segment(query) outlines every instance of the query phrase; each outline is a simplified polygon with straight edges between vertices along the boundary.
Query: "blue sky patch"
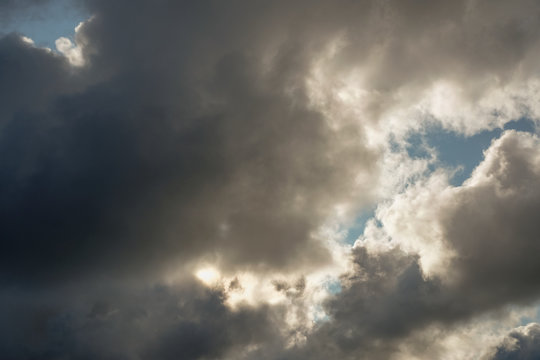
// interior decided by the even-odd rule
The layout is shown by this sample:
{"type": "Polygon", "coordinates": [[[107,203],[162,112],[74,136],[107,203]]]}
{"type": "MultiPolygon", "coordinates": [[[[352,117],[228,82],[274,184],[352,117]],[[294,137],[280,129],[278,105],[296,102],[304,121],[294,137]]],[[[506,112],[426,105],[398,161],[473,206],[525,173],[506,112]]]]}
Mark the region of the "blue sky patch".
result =
{"type": "MultiPolygon", "coordinates": [[[[411,134],[407,139],[407,151],[409,155],[414,158],[430,158],[430,149],[434,149],[437,153],[438,162],[432,165],[431,171],[440,166],[453,168],[457,168],[458,170],[450,181],[453,186],[459,186],[470,176],[473,170],[483,160],[483,153],[490,145],[492,141],[500,136],[503,129],[497,129],[481,132],[472,136],[467,136],[445,129],[438,125],[428,127],[424,132],[411,134]]],[[[535,132],[535,123],[529,119],[523,118],[519,120],[508,122],[504,127],[504,130],[513,129],[518,131],[535,132]]]]}
{"type": "Polygon", "coordinates": [[[326,289],[332,294],[337,294],[341,292],[342,291],[342,287],[340,281],[337,279],[329,281],[325,284],[326,289]]]}
{"type": "Polygon", "coordinates": [[[373,218],[375,214],[376,206],[364,209],[361,213],[359,213],[351,226],[347,228],[347,235],[345,239],[345,242],[352,245],[364,232],[366,224],[369,219],[373,218]]]}
{"type": "Polygon", "coordinates": [[[16,32],[32,39],[37,46],[55,49],[55,40],[63,36],[73,39],[74,29],[79,23],[89,18],[89,15],[80,7],[76,7],[68,0],[52,0],[45,5],[39,6],[33,6],[20,12],[9,20],[0,25],[0,33],[5,33],[16,32]]]}

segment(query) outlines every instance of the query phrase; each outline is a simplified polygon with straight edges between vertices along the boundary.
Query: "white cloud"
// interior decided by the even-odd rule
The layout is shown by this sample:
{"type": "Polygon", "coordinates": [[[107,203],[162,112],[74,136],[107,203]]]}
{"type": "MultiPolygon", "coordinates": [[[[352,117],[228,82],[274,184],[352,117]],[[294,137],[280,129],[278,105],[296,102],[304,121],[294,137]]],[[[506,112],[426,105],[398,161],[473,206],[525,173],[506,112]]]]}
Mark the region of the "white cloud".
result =
{"type": "MultiPolygon", "coordinates": [[[[540,205],[540,191],[537,185],[540,181],[540,140],[534,135],[507,130],[485,153],[485,159],[474,171],[470,178],[462,186],[454,187],[449,185],[448,180],[449,173],[438,171],[418,180],[392,199],[379,205],[375,214],[382,226],[379,230],[375,222],[369,222],[364,236],[359,240],[359,244],[376,244],[375,238],[381,238],[381,232],[395,244],[407,251],[418,253],[421,257],[421,264],[426,274],[443,274],[452,271],[454,256],[463,256],[463,251],[482,251],[477,246],[489,246],[489,234],[499,234],[501,243],[499,251],[503,251],[506,245],[510,251],[512,244],[533,245],[528,242],[533,240],[534,234],[520,234],[517,227],[530,226],[536,221],[526,211],[540,205]],[[510,205],[515,211],[515,217],[505,219],[504,214],[510,205]],[[473,231],[466,235],[467,241],[459,238],[463,231],[473,231]],[[469,218],[461,215],[465,210],[471,214],[469,218]],[[513,239],[504,237],[513,235],[524,237],[513,239]],[[495,229],[484,229],[477,226],[490,226],[495,229]]],[[[516,252],[514,261],[519,262],[522,254],[516,252]]],[[[482,256],[479,252],[474,256],[482,256]]]]}
{"type": "Polygon", "coordinates": [[[26,43],[30,45],[35,45],[34,41],[30,38],[26,36],[21,36],[21,39],[26,43]]]}
{"type": "Polygon", "coordinates": [[[57,50],[65,56],[73,66],[84,66],[84,60],[81,47],[75,44],[69,39],[65,37],[59,37],[55,42],[57,50]]]}

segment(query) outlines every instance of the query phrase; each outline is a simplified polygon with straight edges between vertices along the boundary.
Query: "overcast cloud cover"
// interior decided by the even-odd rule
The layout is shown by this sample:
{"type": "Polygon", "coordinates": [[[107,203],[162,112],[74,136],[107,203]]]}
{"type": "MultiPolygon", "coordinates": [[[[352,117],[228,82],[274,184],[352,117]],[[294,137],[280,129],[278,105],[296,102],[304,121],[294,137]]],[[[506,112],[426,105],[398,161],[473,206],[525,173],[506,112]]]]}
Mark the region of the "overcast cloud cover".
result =
{"type": "MultiPolygon", "coordinates": [[[[536,359],[540,357],[540,261],[540,140],[536,131],[500,130],[465,183],[453,186],[452,177],[461,170],[440,163],[438,149],[424,142],[411,144],[411,135],[427,136],[433,127],[467,138],[521,119],[540,124],[540,4],[535,0],[371,0],[261,1],[83,0],[71,3],[89,18],[56,42],[56,50],[42,47],[20,31],[8,32],[0,36],[0,359],[231,359],[305,360],[310,359],[536,359]],[[359,236],[350,239],[359,218],[373,212],[359,236]]],[[[0,21],[12,24],[51,5],[52,1],[0,1],[0,21]]]]}

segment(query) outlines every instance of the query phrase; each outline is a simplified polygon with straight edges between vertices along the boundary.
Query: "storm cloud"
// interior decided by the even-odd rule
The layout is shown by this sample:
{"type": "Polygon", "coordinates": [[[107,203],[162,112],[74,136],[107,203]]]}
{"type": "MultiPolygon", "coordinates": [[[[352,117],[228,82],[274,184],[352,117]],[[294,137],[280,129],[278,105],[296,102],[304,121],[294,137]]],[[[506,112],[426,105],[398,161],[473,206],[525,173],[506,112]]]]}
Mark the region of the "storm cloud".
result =
{"type": "MultiPolygon", "coordinates": [[[[305,261],[324,261],[325,251],[311,239],[311,234],[327,214],[329,205],[348,197],[358,170],[366,171],[372,167],[374,154],[362,145],[362,131],[331,130],[320,113],[309,108],[301,83],[295,79],[306,65],[305,53],[288,48],[275,60],[277,69],[263,72],[258,61],[239,49],[219,50],[198,41],[184,31],[185,24],[175,16],[203,9],[177,9],[143,3],[156,18],[171,22],[165,33],[156,33],[155,37],[178,45],[165,47],[158,56],[149,49],[138,49],[145,42],[142,35],[154,37],[141,27],[120,26],[125,32],[116,40],[107,35],[109,26],[119,26],[116,11],[127,11],[117,4],[96,14],[76,35],[85,46],[90,65],[73,75],[65,59],[32,47],[13,37],[4,39],[6,50],[21,68],[32,58],[45,57],[35,75],[22,70],[6,78],[6,96],[18,84],[23,83],[37,94],[27,93],[35,102],[50,96],[46,111],[26,106],[25,100],[6,102],[17,107],[7,114],[2,136],[2,152],[11,166],[3,172],[2,227],[10,239],[3,263],[9,270],[2,273],[32,277],[74,274],[101,269],[133,270],[142,266],[155,266],[166,258],[179,262],[216,251],[226,264],[288,266],[305,261]],[[51,270],[39,275],[33,270],[45,266],[51,270]],[[286,95],[288,90],[299,93],[293,99],[286,95]],[[59,87],[56,97],[48,82],[59,87]],[[131,39],[119,40],[129,32],[131,39]],[[42,250],[26,252],[28,248],[42,250]]],[[[123,14],[130,24],[147,11],[136,10],[138,15],[123,14]]],[[[185,30],[198,34],[200,23],[185,30]]]]}
{"type": "MultiPolygon", "coordinates": [[[[540,299],[539,279],[540,143],[537,134],[502,130],[484,153],[484,159],[461,186],[448,183],[454,169],[439,167],[435,150],[427,149],[431,157],[418,158],[407,152],[408,136],[434,124],[463,137],[481,133],[523,118],[537,124],[540,112],[539,96],[540,8],[536,1],[315,1],[127,1],[81,0],[73,4],[88,12],[88,19],[77,26],[72,38],[57,39],[57,51],[40,47],[17,31],[0,37],[0,323],[0,357],[14,359],[401,359],[453,358],[428,332],[451,333],[484,317],[496,320],[509,305],[524,309],[540,299]],[[376,208],[353,247],[345,241],[347,230],[363,213],[376,208]]],[[[534,358],[534,325],[513,331],[502,345],[487,343],[479,356],[534,358]]],[[[48,3],[0,1],[0,20],[7,19],[48,3]]]]}

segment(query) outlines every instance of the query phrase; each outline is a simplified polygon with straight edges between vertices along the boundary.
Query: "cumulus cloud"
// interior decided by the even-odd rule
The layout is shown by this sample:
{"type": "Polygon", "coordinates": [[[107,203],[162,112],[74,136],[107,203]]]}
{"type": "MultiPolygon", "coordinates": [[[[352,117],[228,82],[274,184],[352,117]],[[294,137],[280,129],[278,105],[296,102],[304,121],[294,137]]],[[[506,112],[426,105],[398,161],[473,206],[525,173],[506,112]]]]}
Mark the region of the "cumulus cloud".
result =
{"type": "Polygon", "coordinates": [[[84,60],[82,54],[81,48],[75,44],[74,45],[70,39],[63,37],[59,37],[55,42],[56,47],[59,52],[66,56],[70,63],[74,66],[84,66],[84,60]]]}
{"type": "Polygon", "coordinates": [[[504,360],[527,359],[534,359],[540,357],[540,325],[537,323],[531,323],[527,325],[517,328],[511,332],[501,345],[498,346],[492,357],[489,358],[492,360],[504,360]]]}
{"type": "MultiPolygon", "coordinates": [[[[462,187],[450,187],[442,174],[435,174],[427,182],[420,182],[395,198],[391,204],[383,206],[377,212],[379,226],[372,222],[362,238],[357,242],[354,252],[355,270],[345,275],[342,280],[344,291],[326,303],[327,310],[333,320],[321,326],[311,337],[311,345],[300,349],[293,358],[354,358],[360,356],[375,358],[386,358],[399,355],[405,341],[413,339],[417,332],[430,326],[445,327],[509,304],[527,304],[538,296],[540,285],[537,278],[538,226],[535,216],[540,205],[537,187],[531,185],[540,181],[540,140],[534,135],[509,131],[494,142],[485,154],[485,159],[477,168],[469,180],[462,187]]],[[[424,353],[428,353],[431,347],[422,343],[424,353]]],[[[421,358],[430,358],[424,354],[421,358]]]]}
{"type": "MultiPolygon", "coordinates": [[[[430,327],[440,333],[511,304],[529,304],[539,296],[538,225],[535,216],[540,210],[540,142],[537,136],[508,130],[492,143],[482,162],[463,186],[450,186],[446,169],[431,170],[436,158],[412,159],[402,146],[408,135],[433,122],[467,136],[525,116],[537,122],[540,109],[538,98],[539,7],[534,0],[506,1],[342,1],[200,2],[82,0],[91,17],[77,27],[74,43],[66,37],[57,40],[58,53],[33,46],[19,34],[0,37],[0,226],[4,240],[0,258],[1,318],[15,327],[3,326],[0,355],[11,358],[206,359],[400,358],[406,350],[426,359],[437,352],[426,339],[430,327]],[[376,214],[352,249],[339,241],[360,210],[377,205],[376,214]],[[340,273],[341,291],[328,289],[340,273]]],[[[19,6],[3,1],[0,7],[19,12],[19,6]]]]}

